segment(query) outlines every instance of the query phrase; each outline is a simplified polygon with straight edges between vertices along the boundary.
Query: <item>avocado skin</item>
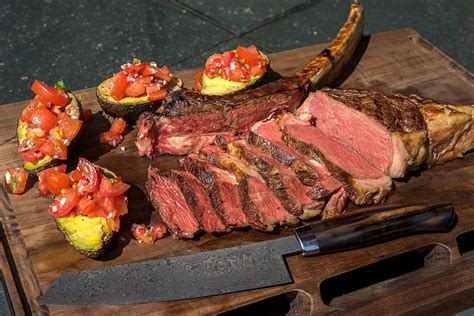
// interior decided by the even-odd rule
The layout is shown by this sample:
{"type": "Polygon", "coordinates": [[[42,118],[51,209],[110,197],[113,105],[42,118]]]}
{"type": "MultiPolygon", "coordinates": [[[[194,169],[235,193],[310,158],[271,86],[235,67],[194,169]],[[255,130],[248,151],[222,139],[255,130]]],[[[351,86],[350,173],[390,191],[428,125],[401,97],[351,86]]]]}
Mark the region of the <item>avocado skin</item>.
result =
{"type": "MultiPolygon", "coordinates": [[[[47,169],[60,165],[66,162],[66,160],[52,159],[52,160],[40,166],[33,169],[28,168],[24,167],[25,170],[27,170],[29,174],[35,175],[40,172],[47,169]]],[[[80,130],[76,136],[71,142],[69,146],[67,146],[68,150],[68,155],[70,155],[75,149],[82,135],[84,128],[84,121],[80,130]]],[[[83,109],[80,101],[72,92],[67,92],[68,95],[74,99],[77,103],[79,115],[79,119],[84,120],[83,109]]],[[[20,140],[17,133],[17,139],[20,147],[20,140]]],[[[19,120],[18,118],[17,127],[18,131],[19,120]]]]}
{"type": "MultiPolygon", "coordinates": [[[[55,223],[57,228],[62,234],[65,240],[80,253],[88,257],[93,259],[97,258],[105,253],[115,236],[117,232],[112,231],[106,235],[102,242],[102,247],[96,251],[90,251],[84,250],[80,248],[75,245],[70,241],[66,232],[59,224],[55,217],[55,223]]],[[[118,177],[114,173],[107,169],[102,167],[99,167],[100,172],[104,174],[104,173],[108,173],[107,178],[114,178],[118,177]]],[[[53,196],[52,201],[54,200],[55,196],[53,196]]]]}
{"type": "MultiPolygon", "coordinates": [[[[106,96],[102,95],[101,91],[102,87],[109,79],[107,79],[98,86],[96,90],[96,94],[97,100],[104,113],[110,116],[117,118],[122,118],[129,123],[133,123],[137,120],[141,113],[149,111],[154,112],[159,109],[162,104],[162,100],[142,102],[138,96],[136,103],[125,103],[118,101],[113,101],[112,97],[107,98],[106,96]]],[[[178,78],[174,78],[175,82],[171,81],[171,87],[168,89],[175,90],[182,88],[182,81],[178,78]]]]}

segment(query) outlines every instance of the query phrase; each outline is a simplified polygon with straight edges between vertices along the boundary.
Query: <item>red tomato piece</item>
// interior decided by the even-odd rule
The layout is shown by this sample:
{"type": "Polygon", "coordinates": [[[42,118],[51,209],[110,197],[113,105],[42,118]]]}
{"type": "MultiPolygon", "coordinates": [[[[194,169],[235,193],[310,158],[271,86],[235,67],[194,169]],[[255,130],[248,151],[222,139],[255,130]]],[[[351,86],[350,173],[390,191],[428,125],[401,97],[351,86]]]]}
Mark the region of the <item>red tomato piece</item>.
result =
{"type": "Polygon", "coordinates": [[[145,65],[147,66],[143,69],[142,74],[144,76],[153,76],[153,75],[155,72],[156,68],[152,66],[148,65],[145,65]]]}
{"type": "Polygon", "coordinates": [[[150,227],[149,229],[155,239],[160,239],[164,237],[167,231],[166,226],[162,224],[157,224],[153,225],[150,225],[150,227]]]}
{"type": "Polygon", "coordinates": [[[16,194],[20,194],[24,193],[26,186],[28,178],[28,172],[21,168],[17,167],[15,168],[7,168],[7,171],[5,175],[5,182],[7,189],[10,193],[16,194]]]}
{"type": "Polygon", "coordinates": [[[235,54],[236,56],[235,52],[231,51],[226,51],[225,53],[224,51],[222,63],[224,67],[226,67],[230,66],[231,61],[234,60],[235,54]]]}
{"type": "Polygon", "coordinates": [[[79,202],[80,198],[76,190],[68,188],[64,190],[64,192],[59,195],[53,202],[49,207],[49,213],[55,217],[60,217],[68,214],[72,210],[74,209],[79,202]]]}
{"type": "Polygon", "coordinates": [[[242,63],[249,65],[253,65],[258,62],[259,58],[259,54],[255,46],[253,45],[252,45],[247,48],[243,47],[239,45],[236,50],[236,54],[242,63]]]}
{"type": "Polygon", "coordinates": [[[68,97],[65,91],[61,89],[55,88],[48,85],[44,81],[35,80],[31,88],[37,95],[41,97],[41,99],[47,102],[50,102],[57,106],[64,107],[68,102],[68,97]]]}
{"type": "Polygon", "coordinates": [[[107,218],[107,223],[109,227],[112,231],[118,232],[120,227],[120,220],[119,216],[114,217],[116,218],[107,218]]]}
{"type": "Polygon", "coordinates": [[[154,71],[153,76],[156,78],[164,80],[168,82],[172,80],[172,77],[168,74],[164,72],[159,68],[157,67],[153,67],[155,68],[154,71]]]}
{"type": "Polygon", "coordinates": [[[168,75],[172,73],[171,72],[169,68],[170,67],[168,67],[165,65],[164,64],[161,68],[161,71],[166,74],[168,75]]]}
{"type": "Polygon", "coordinates": [[[222,54],[216,53],[215,53],[208,58],[206,62],[205,67],[209,66],[220,67],[222,66],[223,56],[222,54]]]}
{"type": "Polygon", "coordinates": [[[84,196],[79,201],[76,207],[76,213],[86,216],[95,216],[96,214],[95,212],[97,207],[96,203],[92,200],[84,196]]]}
{"type": "Polygon", "coordinates": [[[116,118],[113,122],[109,131],[112,133],[118,134],[122,134],[125,129],[126,123],[124,119],[120,118],[116,118]]]}
{"type": "Polygon", "coordinates": [[[200,71],[196,73],[194,77],[195,83],[194,87],[192,88],[196,91],[201,91],[202,87],[202,83],[201,83],[203,72],[204,71],[200,71]]]}
{"type": "Polygon", "coordinates": [[[145,87],[141,80],[137,79],[131,83],[130,84],[125,91],[125,95],[129,97],[136,97],[141,95],[145,93],[146,92],[145,87]]]}
{"type": "Polygon", "coordinates": [[[39,182],[38,181],[38,186],[41,193],[46,194],[50,193],[50,192],[47,181],[49,173],[52,172],[66,173],[66,167],[68,167],[64,164],[58,166],[46,169],[42,171],[37,174],[39,182]]]}
{"type": "Polygon", "coordinates": [[[80,120],[75,119],[71,117],[67,114],[63,112],[63,113],[60,114],[59,119],[58,125],[60,130],[62,134],[62,138],[68,140],[69,142],[71,141],[76,137],[80,130],[83,122],[80,120]]]}
{"type": "Polygon", "coordinates": [[[102,203],[102,204],[108,211],[120,216],[124,215],[128,213],[128,202],[127,197],[123,194],[118,196],[110,198],[103,198],[102,203]]]}
{"type": "Polygon", "coordinates": [[[27,162],[33,162],[38,160],[43,157],[43,153],[39,150],[39,147],[44,143],[45,139],[41,138],[33,137],[29,139],[24,139],[20,145],[18,151],[22,159],[27,162]]]}
{"type": "Polygon", "coordinates": [[[70,184],[70,180],[68,175],[54,170],[50,170],[46,176],[46,181],[49,192],[53,193],[55,195],[60,195],[62,192],[62,190],[68,189],[70,184]]]}
{"type": "Polygon", "coordinates": [[[259,76],[263,74],[264,72],[260,67],[256,66],[251,66],[249,71],[251,76],[253,77],[255,76],[259,76]]]}
{"type": "Polygon", "coordinates": [[[134,236],[139,242],[139,243],[144,242],[148,244],[153,244],[154,242],[154,237],[150,230],[148,229],[143,225],[134,223],[133,225],[132,223],[131,231],[134,236]]]}
{"type": "Polygon", "coordinates": [[[123,138],[123,136],[119,134],[113,133],[109,131],[107,132],[101,133],[99,136],[99,142],[102,143],[108,144],[114,147],[115,147],[122,142],[123,138]]]}
{"type": "Polygon", "coordinates": [[[95,167],[92,163],[87,160],[83,158],[79,158],[78,166],[77,168],[83,176],[77,183],[77,189],[80,194],[91,193],[97,192],[99,187],[99,178],[98,173],[95,167]]]}
{"type": "Polygon", "coordinates": [[[89,121],[91,119],[92,115],[92,110],[90,109],[85,109],[83,115],[84,113],[84,121],[89,121]]]}
{"type": "Polygon", "coordinates": [[[36,127],[40,128],[46,131],[46,132],[50,130],[57,125],[58,121],[58,117],[49,110],[42,104],[39,104],[39,105],[32,109],[29,115],[30,122],[36,127]]]}
{"type": "Polygon", "coordinates": [[[160,89],[159,87],[155,86],[149,86],[145,88],[147,89],[146,90],[149,102],[150,101],[155,101],[163,99],[167,94],[167,91],[164,89],[160,89]]]}
{"type": "Polygon", "coordinates": [[[128,86],[128,82],[127,75],[122,71],[121,71],[117,73],[111,78],[110,85],[110,94],[114,99],[118,101],[122,99],[128,86]]]}
{"type": "Polygon", "coordinates": [[[123,182],[119,179],[114,179],[112,180],[105,177],[103,177],[100,182],[99,195],[104,198],[108,197],[109,198],[118,196],[125,193],[130,187],[131,186],[123,182]]]}
{"type": "Polygon", "coordinates": [[[228,69],[229,69],[228,75],[230,80],[237,82],[241,82],[242,66],[237,61],[233,60],[232,60],[228,69]]]}
{"type": "Polygon", "coordinates": [[[46,141],[39,147],[39,151],[40,151],[44,154],[50,156],[55,159],[66,160],[67,160],[67,146],[60,140],[55,138],[51,138],[51,139],[46,141]]]}
{"type": "Polygon", "coordinates": [[[81,171],[77,169],[76,169],[72,171],[69,176],[72,180],[73,182],[77,182],[83,178],[84,177],[81,171]]]}

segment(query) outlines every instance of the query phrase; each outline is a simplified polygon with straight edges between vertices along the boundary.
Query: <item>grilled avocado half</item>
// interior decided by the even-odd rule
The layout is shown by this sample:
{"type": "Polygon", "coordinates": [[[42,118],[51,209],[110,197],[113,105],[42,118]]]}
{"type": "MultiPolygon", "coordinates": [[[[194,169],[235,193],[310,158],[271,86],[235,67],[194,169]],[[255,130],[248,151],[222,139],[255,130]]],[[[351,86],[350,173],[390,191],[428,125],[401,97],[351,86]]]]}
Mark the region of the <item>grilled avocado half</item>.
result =
{"type": "MultiPolygon", "coordinates": [[[[23,167],[31,174],[36,174],[41,171],[58,165],[65,162],[58,159],[54,159],[50,156],[46,155],[38,161],[30,162],[24,162],[23,167]]],[[[69,99],[68,103],[65,107],[65,111],[71,118],[83,120],[83,109],[79,99],[71,92],[67,92],[69,99]]],[[[19,145],[22,143],[26,136],[27,124],[19,119],[18,118],[17,131],[17,137],[19,145]]],[[[68,154],[70,154],[74,148],[78,141],[82,133],[84,127],[84,123],[81,127],[81,129],[74,139],[68,147],[68,154]]]]}
{"type": "MultiPolygon", "coordinates": [[[[115,236],[115,232],[110,229],[105,218],[101,217],[90,217],[81,215],[77,215],[72,217],[68,216],[55,218],[56,224],[58,228],[62,233],[67,242],[82,254],[91,258],[96,258],[100,256],[105,252],[115,236]]],[[[113,179],[118,177],[115,174],[109,170],[99,166],[99,170],[106,178],[113,179]]]]}
{"type": "MultiPolygon", "coordinates": [[[[119,117],[123,118],[128,122],[135,122],[141,114],[146,111],[155,111],[162,105],[162,100],[153,101],[149,101],[146,94],[136,97],[125,97],[118,101],[111,96],[108,88],[110,79],[107,79],[98,86],[96,90],[96,94],[98,102],[105,113],[113,117],[119,117]]],[[[178,78],[173,77],[168,86],[172,91],[180,89],[183,85],[182,80],[178,78]]]]}

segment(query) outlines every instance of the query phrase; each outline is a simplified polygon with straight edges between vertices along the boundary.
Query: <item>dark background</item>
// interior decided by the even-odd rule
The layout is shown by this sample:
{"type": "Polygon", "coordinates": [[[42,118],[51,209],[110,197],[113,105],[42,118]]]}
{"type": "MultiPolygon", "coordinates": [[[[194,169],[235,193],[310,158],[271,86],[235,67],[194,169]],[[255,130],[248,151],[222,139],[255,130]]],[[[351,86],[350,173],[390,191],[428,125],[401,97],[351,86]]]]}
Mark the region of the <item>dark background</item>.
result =
{"type": "MultiPolygon", "coordinates": [[[[187,0],[167,1],[161,0],[147,1],[143,0],[59,1],[55,0],[29,1],[0,0],[0,104],[23,100],[33,97],[29,87],[36,78],[52,83],[62,78],[72,90],[95,86],[116,71],[120,65],[135,57],[168,65],[174,70],[200,66],[211,53],[233,48],[239,43],[244,45],[255,44],[262,50],[268,53],[330,41],[347,17],[350,0],[290,1],[252,0],[239,1],[223,0],[187,0]]],[[[474,71],[474,0],[414,0],[392,1],[361,0],[365,7],[365,34],[407,27],[412,27],[470,71],[474,71]]]]}

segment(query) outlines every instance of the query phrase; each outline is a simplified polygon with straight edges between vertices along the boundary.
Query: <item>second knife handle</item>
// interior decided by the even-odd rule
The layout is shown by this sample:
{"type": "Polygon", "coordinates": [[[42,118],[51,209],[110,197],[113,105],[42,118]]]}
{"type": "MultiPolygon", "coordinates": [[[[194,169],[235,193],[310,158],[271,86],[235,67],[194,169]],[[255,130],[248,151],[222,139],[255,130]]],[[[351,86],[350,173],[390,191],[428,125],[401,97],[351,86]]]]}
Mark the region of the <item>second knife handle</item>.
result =
{"type": "Polygon", "coordinates": [[[450,230],[455,218],[454,208],[449,204],[438,204],[436,205],[421,205],[374,208],[352,212],[336,218],[321,221],[317,223],[297,228],[295,232],[299,240],[305,256],[326,253],[343,251],[358,248],[401,237],[420,233],[450,230]]]}

